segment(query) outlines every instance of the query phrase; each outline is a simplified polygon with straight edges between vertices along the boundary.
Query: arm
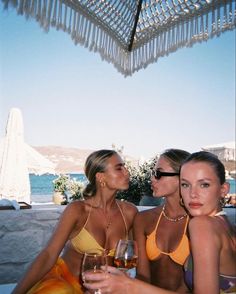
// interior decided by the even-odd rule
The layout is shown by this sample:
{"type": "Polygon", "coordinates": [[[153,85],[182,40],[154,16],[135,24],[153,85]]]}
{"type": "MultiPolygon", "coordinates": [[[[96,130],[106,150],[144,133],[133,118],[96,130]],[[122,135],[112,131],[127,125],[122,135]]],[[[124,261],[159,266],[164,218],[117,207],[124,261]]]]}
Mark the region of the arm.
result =
{"type": "Polygon", "coordinates": [[[139,213],[135,216],[133,232],[134,230],[134,238],[137,242],[138,248],[138,257],[137,274],[137,278],[147,282],[150,282],[150,267],[146,252],[146,241],[145,226],[146,228],[145,215],[147,214],[139,213]]]}
{"type": "Polygon", "coordinates": [[[203,216],[205,217],[196,217],[191,220],[189,225],[189,229],[192,255],[193,257],[194,270],[193,271],[194,293],[197,294],[206,294],[204,293],[212,294],[219,293],[219,272],[220,260],[221,240],[219,235],[220,233],[215,224],[215,220],[211,217],[203,216]]]}
{"type": "Polygon", "coordinates": [[[75,205],[69,205],[62,214],[57,226],[54,232],[47,245],[40,253],[33,262],[22,279],[20,281],[12,293],[16,294],[25,293],[34,285],[52,268],[69,237],[70,234],[76,222],[76,215],[78,215],[78,211],[75,210],[75,205]]]}
{"type": "Polygon", "coordinates": [[[107,293],[118,294],[130,294],[128,293],[137,294],[172,294],[176,292],[174,292],[162,289],[149,284],[139,280],[130,278],[128,276],[117,269],[112,267],[108,267],[108,273],[95,273],[97,274],[89,273],[85,273],[84,278],[88,280],[93,281],[93,283],[84,283],[84,286],[89,289],[94,289],[92,290],[100,289],[103,294],[107,293]]]}

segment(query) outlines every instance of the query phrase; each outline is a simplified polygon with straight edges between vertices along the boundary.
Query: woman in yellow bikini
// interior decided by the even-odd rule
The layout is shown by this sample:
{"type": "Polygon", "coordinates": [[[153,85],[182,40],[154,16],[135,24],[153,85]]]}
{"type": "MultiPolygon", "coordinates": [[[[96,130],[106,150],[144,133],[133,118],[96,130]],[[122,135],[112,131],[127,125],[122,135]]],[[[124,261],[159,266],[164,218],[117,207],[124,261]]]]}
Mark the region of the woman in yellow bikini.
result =
{"type": "Polygon", "coordinates": [[[162,153],[157,162],[151,179],[153,194],[154,197],[164,197],[165,201],[163,206],[159,206],[155,208],[141,212],[136,216],[134,226],[134,237],[137,241],[139,250],[138,274],[138,278],[165,289],[187,293],[187,288],[184,282],[183,265],[189,254],[189,241],[186,232],[189,218],[186,211],[180,202],[179,173],[181,164],[189,155],[187,151],[176,149],[169,149],[162,153]]]}
{"type": "Polygon", "coordinates": [[[80,272],[83,254],[92,250],[106,250],[108,255],[112,256],[117,243],[119,239],[127,238],[133,224],[133,219],[137,212],[137,208],[133,204],[126,202],[122,202],[115,199],[117,191],[128,189],[129,183],[129,174],[120,156],[114,150],[99,150],[91,154],[87,159],[85,165],[85,174],[89,182],[84,191],[83,194],[85,200],[72,202],[66,207],[54,232],[46,247],[42,250],[12,293],[49,294],[53,293],[58,294],[83,293],[80,281],[80,272]]]}

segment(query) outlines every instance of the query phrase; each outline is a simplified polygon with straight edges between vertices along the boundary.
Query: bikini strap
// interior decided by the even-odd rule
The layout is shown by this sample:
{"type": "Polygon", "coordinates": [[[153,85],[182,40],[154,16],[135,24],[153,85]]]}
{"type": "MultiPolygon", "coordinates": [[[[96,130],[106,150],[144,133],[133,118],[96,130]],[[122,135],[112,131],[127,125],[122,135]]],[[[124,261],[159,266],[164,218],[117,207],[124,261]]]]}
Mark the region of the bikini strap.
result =
{"type": "Polygon", "coordinates": [[[157,221],[157,222],[154,230],[155,234],[158,227],[160,221],[163,214],[163,209],[162,209],[157,221]]]}
{"type": "Polygon", "coordinates": [[[128,233],[127,223],[126,222],[125,217],[121,208],[118,202],[115,200],[116,203],[119,209],[123,219],[125,225],[126,235],[126,239],[128,239],[129,238],[128,233]]]}
{"type": "Polygon", "coordinates": [[[189,215],[187,215],[186,220],[184,231],[184,234],[186,234],[188,224],[189,220],[189,215]]]}
{"type": "Polygon", "coordinates": [[[86,220],[83,226],[84,229],[85,227],[88,222],[92,209],[92,207],[94,206],[90,205],[90,209],[86,220]]]}

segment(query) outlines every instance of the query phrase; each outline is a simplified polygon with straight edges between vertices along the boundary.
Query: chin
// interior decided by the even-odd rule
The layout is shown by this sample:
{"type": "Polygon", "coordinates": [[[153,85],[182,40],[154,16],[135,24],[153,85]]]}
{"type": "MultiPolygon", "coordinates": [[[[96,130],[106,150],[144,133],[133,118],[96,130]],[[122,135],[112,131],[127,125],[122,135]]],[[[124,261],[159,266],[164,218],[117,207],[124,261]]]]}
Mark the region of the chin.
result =
{"type": "Polygon", "coordinates": [[[163,195],[159,195],[158,193],[153,192],[152,196],[155,198],[159,198],[163,197],[163,195]]]}
{"type": "Polygon", "coordinates": [[[130,185],[125,185],[127,186],[120,187],[119,190],[122,191],[128,190],[129,186],[130,185]]]}

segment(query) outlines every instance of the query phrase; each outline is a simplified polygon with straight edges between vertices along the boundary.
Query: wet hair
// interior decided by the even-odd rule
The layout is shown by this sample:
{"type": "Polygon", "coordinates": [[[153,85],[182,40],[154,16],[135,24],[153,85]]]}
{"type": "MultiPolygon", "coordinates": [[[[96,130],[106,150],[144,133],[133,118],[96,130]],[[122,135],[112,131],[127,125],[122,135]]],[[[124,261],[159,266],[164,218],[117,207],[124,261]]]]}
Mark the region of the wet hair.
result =
{"type": "Polygon", "coordinates": [[[190,154],[190,153],[184,150],[178,149],[166,149],[160,156],[160,157],[164,157],[169,163],[173,170],[178,173],[182,164],[190,154]]]}
{"type": "Polygon", "coordinates": [[[107,160],[112,156],[117,154],[117,152],[113,150],[107,150],[103,149],[105,150],[99,150],[94,152],[90,154],[86,160],[84,170],[86,176],[89,182],[88,183],[85,188],[83,192],[83,196],[86,197],[90,197],[95,195],[96,193],[96,173],[105,171],[107,164],[107,160]]]}
{"type": "Polygon", "coordinates": [[[187,163],[190,162],[204,162],[208,164],[212,167],[216,174],[220,182],[220,184],[224,184],[226,180],[225,175],[225,168],[223,164],[218,158],[216,155],[210,152],[206,151],[200,151],[198,152],[193,153],[183,162],[182,166],[187,163]]]}

